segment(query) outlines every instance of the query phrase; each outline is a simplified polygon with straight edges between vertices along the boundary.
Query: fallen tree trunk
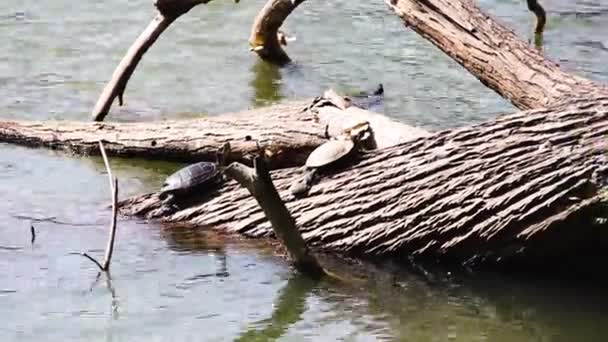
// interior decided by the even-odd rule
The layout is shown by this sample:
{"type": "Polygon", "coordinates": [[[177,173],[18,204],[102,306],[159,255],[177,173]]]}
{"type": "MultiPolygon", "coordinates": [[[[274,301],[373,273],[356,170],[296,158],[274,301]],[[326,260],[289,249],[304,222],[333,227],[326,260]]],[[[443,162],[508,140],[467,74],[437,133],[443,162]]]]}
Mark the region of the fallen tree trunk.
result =
{"type": "Polygon", "coordinates": [[[311,151],[327,140],[325,133],[336,135],[341,131],[344,124],[353,120],[367,120],[378,130],[376,137],[379,147],[391,146],[401,142],[428,135],[427,131],[397,122],[379,113],[371,112],[355,106],[341,109],[331,103],[341,101],[339,95],[319,101],[303,100],[213,117],[188,120],[176,120],[142,123],[125,123],[121,122],[103,123],[59,121],[34,122],[30,121],[0,121],[0,141],[28,146],[55,148],[86,155],[99,154],[98,141],[102,139],[109,155],[185,162],[206,161],[215,161],[217,149],[228,141],[231,145],[231,160],[251,164],[251,158],[257,151],[256,141],[266,150],[271,169],[303,164],[311,151]]]}
{"type": "MultiPolygon", "coordinates": [[[[272,176],[279,191],[307,243],[326,250],[359,254],[406,256],[441,256],[453,261],[493,261],[536,256],[548,257],[587,248],[597,230],[591,223],[595,211],[603,206],[601,195],[608,185],[608,97],[575,101],[548,109],[527,111],[501,117],[495,121],[465,128],[440,132],[430,137],[424,137],[366,155],[353,167],[330,176],[314,187],[307,198],[296,199],[289,195],[287,188],[299,171],[292,169],[275,171],[272,176]]],[[[160,203],[156,194],[137,196],[121,202],[122,212],[128,215],[140,215],[171,222],[184,222],[254,237],[272,236],[270,225],[254,199],[233,182],[227,184],[218,196],[208,201],[165,217],[158,209],[160,203]]]]}
{"type": "Polygon", "coordinates": [[[245,138],[248,136],[275,152],[272,163],[276,167],[301,164],[311,150],[326,140],[324,135],[325,125],[317,120],[313,112],[303,110],[311,101],[300,101],[220,116],[188,120],[177,120],[143,123],[124,123],[120,122],[104,123],[60,121],[33,122],[29,121],[8,121],[0,122],[0,142],[5,142],[35,147],[46,147],[60,149],[81,154],[99,154],[97,142],[103,140],[108,155],[190,162],[199,161],[215,161],[216,151],[226,142],[230,142],[232,147],[231,160],[249,163],[249,156],[257,151],[256,144],[245,138]]]}

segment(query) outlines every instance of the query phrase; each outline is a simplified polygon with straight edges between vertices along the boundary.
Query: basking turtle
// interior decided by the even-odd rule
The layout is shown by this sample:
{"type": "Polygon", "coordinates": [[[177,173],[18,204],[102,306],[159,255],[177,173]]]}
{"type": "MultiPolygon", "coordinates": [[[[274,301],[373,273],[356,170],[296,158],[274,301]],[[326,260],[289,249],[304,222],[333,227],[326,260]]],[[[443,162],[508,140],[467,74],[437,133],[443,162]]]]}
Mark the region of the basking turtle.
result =
{"type": "Polygon", "coordinates": [[[355,124],[344,129],[343,134],[328,141],[316,148],[307,158],[304,169],[304,175],[293,182],[289,190],[295,196],[305,196],[312,187],[314,181],[319,171],[331,168],[353,156],[357,151],[371,149],[375,146],[373,135],[370,125],[366,120],[355,124]]]}
{"type": "Polygon", "coordinates": [[[217,162],[200,162],[186,166],[166,178],[160,190],[159,199],[161,199],[164,206],[175,207],[175,203],[181,198],[200,192],[206,191],[220,184],[224,181],[223,172],[224,165],[230,151],[230,143],[225,143],[220,153],[218,150],[217,162]]]}

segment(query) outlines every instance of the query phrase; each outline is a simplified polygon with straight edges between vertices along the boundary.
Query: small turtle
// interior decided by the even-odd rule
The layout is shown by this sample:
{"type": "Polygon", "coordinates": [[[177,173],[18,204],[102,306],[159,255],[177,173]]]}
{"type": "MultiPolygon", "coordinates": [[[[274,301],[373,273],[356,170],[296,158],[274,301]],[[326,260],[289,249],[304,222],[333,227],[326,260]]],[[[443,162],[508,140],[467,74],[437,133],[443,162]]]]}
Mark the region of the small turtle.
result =
{"type": "Polygon", "coordinates": [[[179,198],[186,197],[194,194],[199,191],[203,192],[212,188],[220,184],[224,181],[223,170],[226,161],[230,150],[230,146],[227,142],[223,147],[222,153],[218,152],[217,163],[209,162],[200,162],[186,166],[167,177],[160,190],[159,199],[161,199],[164,206],[174,207],[179,198]]]}
{"type": "Polygon", "coordinates": [[[304,169],[304,175],[293,182],[289,189],[293,196],[305,196],[312,187],[313,183],[318,172],[332,167],[341,162],[346,160],[359,150],[364,150],[374,148],[373,135],[371,128],[368,122],[364,121],[343,129],[343,134],[328,141],[316,148],[307,158],[304,169]]]}

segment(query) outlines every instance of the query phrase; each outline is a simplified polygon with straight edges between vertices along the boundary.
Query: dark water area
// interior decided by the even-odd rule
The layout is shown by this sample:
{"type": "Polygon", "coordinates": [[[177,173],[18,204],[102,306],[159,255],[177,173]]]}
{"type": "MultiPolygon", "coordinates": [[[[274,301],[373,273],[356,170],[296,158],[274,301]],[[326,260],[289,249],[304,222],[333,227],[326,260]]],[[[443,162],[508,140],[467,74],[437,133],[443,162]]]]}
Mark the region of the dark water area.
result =
{"type": "MultiPolygon", "coordinates": [[[[167,341],[336,341],[605,341],[608,334],[608,302],[602,288],[590,282],[495,274],[456,275],[443,271],[430,275],[385,265],[380,269],[370,268],[367,281],[342,284],[311,281],[296,274],[279,254],[265,242],[222,237],[192,228],[170,229],[159,224],[120,219],[110,282],[104,275],[96,281],[97,267],[76,253],[84,252],[102,258],[110,219],[108,180],[101,159],[0,144],[0,336],[2,341],[167,341]],[[31,244],[30,225],[36,226],[36,241],[31,244]]],[[[404,27],[382,2],[305,2],[288,20],[284,29],[298,39],[287,47],[296,64],[285,68],[270,67],[248,52],[247,39],[251,22],[265,1],[251,0],[239,2],[219,1],[195,8],[167,31],[146,55],[125,93],[126,106],[114,108],[109,120],[142,121],[215,115],[319,94],[329,86],[346,93],[371,88],[383,82],[386,93],[385,113],[399,120],[433,130],[481,122],[515,109],[426,41],[404,27]]],[[[94,102],[127,47],[154,15],[151,1],[27,1],[3,0],[0,7],[0,119],[44,120],[49,119],[87,120],[94,102]]],[[[597,81],[608,82],[608,3],[597,0],[576,1],[544,0],[549,16],[543,51],[565,69],[597,81]]],[[[157,188],[178,164],[111,158],[113,171],[120,181],[120,198],[157,188]]],[[[476,3],[529,41],[534,20],[522,0],[484,0],[476,3]]]]}

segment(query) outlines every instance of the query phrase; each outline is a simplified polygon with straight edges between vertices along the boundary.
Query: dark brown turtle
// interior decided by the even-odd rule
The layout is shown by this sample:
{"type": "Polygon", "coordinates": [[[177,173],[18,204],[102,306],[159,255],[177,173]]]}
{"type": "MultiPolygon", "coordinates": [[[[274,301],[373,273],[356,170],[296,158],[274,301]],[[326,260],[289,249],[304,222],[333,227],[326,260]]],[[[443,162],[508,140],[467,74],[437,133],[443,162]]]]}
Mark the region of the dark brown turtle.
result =
{"type": "Polygon", "coordinates": [[[218,159],[216,163],[210,162],[200,162],[186,166],[167,177],[160,190],[159,198],[162,200],[164,205],[173,206],[179,198],[193,195],[198,192],[203,193],[223,183],[224,179],[222,170],[224,167],[225,161],[230,150],[230,146],[227,142],[223,148],[222,152],[218,154],[218,159]]]}

